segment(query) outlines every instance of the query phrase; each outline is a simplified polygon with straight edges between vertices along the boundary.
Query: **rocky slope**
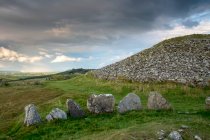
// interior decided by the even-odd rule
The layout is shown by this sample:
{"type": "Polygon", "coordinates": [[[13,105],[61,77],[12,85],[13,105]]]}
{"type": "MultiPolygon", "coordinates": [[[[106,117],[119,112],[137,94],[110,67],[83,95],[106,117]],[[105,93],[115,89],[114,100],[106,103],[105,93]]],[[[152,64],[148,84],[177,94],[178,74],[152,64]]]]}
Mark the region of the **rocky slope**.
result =
{"type": "Polygon", "coordinates": [[[188,84],[196,85],[200,85],[204,86],[209,84],[210,80],[210,35],[201,35],[195,34],[193,35],[183,36],[170,39],[161,42],[155,45],[151,48],[145,50],[138,53],[119,62],[109,65],[98,70],[94,71],[95,76],[99,78],[111,80],[115,79],[120,78],[141,82],[148,82],[155,81],[159,82],[166,81],[171,81],[188,84]]]}

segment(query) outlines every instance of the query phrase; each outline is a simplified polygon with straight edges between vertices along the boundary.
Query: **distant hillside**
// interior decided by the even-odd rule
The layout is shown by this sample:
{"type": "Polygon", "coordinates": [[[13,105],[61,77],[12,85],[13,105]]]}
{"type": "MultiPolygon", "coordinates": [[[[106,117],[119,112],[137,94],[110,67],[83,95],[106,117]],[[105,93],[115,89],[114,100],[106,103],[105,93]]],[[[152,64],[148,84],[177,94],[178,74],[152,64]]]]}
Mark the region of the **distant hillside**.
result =
{"type": "Polygon", "coordinates": [[[80,68],[78,69],[73,69],[58,73],[46,75],[35,76],[31,76],[18,79],[17,81],[20,80],[24,80],[35,79],[39,79],[43,78],[52,79],[55,77],[60,77],[58,76],[62,77],[66,77],[67,80],[69,78],[67,77],[73,74],[78,74],[76,73],[80,74],[84,74],[89,71],[93,69],[86,69],[80,68]]]}
{"type": "Polygon", "coordinates": [[[43,76],[55,74],[57,72],[28,72],[12,71],[0,71],[0,79],[9,80],[16,80],[30,77],[43,76]]]}
{"type": "Polygon", "coordinates": [[[69,70],[62,72],[56,74],[60,74],[65,75],[73,74],[77,73],[84,74],[93,69],[88,69],[78,68],[80,69],[75,69],[69,70]]]}
{"type": "Polygon", "coordinates": [[[43,81],[48,80],[62,80],[69,79],[77,75],[78,74],[84,74],[93,69],[88,69],[78,68],[80,69],[76,69],[68,70],[63,72],[57,73],[48,74],[40,73],[40,75],[36,76],[32,74],[28,73],[14,72],[4,72],[0,73],[0,86],[4,86],[6,84],[13,84],[17,85],[30,84],[38,84],[43,81]]]}
{"type": "Polygon", "coordinates": [[[134,81],[145,82],[156,81],[160,82],[165,81],[171,81],[188,84],[197,85],[203,85],[201,86],[209,85],[210,79],[210,35],[205,35],[196,34],[192,35],[184,36],[165,40],[155,45],[151,48],[147,49],[136,54],[121,61],[107,66],[95,71],[94,73],[96,77],[104,79],[112,80],[113,79],[122,78],[134,81]]]}

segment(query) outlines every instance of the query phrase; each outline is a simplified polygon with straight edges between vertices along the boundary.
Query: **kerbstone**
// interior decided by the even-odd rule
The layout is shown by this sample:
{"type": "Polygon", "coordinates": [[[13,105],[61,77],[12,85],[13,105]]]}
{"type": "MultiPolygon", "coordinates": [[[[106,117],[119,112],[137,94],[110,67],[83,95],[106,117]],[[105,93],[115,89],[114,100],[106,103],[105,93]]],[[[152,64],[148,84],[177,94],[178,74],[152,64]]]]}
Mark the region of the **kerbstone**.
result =
{"type": "Polygon", "coordinates": [[[119,103],[118,107],[118,111],[119,113],[123,113],[129,111],[135,110],[139,110],[143,107],[141,105],[141,101],[140,99],[138,95],[137,97],[137,95],[133,93],[130,93],[122,99],[119,103]]]}
{"type": "Polygon", "coordinates": [[[26,106],[25,109],[25,115],[24,124],[27,126],[33,125],[41,122],[41,118],[38,112],[37,111],[37,110],[34,104],[30,104],[26,106]]]}
{"type": "Polygon", "coordinates": [[[148,105],[147,103],[148,109],[152,109],[156,110],[167,109],[165,110],[171,109],[171,106],[168,102],[160,93],[156,92],[150,92],[148,99],[148,105]]]}
{"type": "Polygon", "coordinates": [[[99,94],[101,95],[92,94],[87,101],[87,107],[90,112],[98,114],[101,113],[109,113],[114,111],[115,99],[113,95],[111,94],[99,94]]]}

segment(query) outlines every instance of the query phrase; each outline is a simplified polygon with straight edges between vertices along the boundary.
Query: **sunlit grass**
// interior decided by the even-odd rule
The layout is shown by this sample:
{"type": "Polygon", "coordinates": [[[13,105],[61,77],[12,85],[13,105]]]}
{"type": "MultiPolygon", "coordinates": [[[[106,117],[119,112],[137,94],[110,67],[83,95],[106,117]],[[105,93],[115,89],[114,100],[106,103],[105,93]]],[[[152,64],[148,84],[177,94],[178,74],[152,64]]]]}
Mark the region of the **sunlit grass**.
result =
{"type": "Polygon", "coordinates": [[[63,81],[52,81],[44,83],[44,85],[25,87],[17,87],[1,88],[0,94],[1,108],[1,117],[5,115],[5,109],[12,112],[16,113],[16,116],[11,117],[11,120],[1,121],[0,127],[4,126],[8,123],[10,127],[6,129],[3,129],[4,137],[19,139],[135,139],[133,138],[140,139],[142,138],[147,139],[155,139],[157,131],[162,129],[167,131],[169,133],[170,130],[178,129],[181,124],[190,125],[190,130],[183,135],[185,139],[192,139],[194,133],[205,139],[210,137],[210,126],[209,128],[210,120],[210,113],[205,110],[204,105],[204,101],[207,96],[210,96],[210,89],[206,88],[190,87],[173,83],[133,83],[125,81],[107,81],[93,78],[89,75],[80,75],[71,79],[63,81]],[[89,113],[86,107],[86,101],[89,95],[93,93],[110,93],[114,95],[116,100],[116,106],[123,97],[130,92],[134,92],[140,96],[144,109],[141,111],[137,111],[129,112],[123,115],[118,114],[116,110],[111,114],[106,114],[96,115],[89,113]],[[44,120],[45,116],[50,112],[53,107],[58,107],[66,111],[65,102],[67,98],[71,98],[80,104],[83,109],[87,112],[86,117],[79,119],[68,118],[66,121],[56,121],[48,123],[44,120]],[[148,95],[150,91],[159,91],[173,106],[174,110],[170,111],[150,111],[146,109],[148,95]],[[23,111],[24,106],[32,102],[38,106],[38,110],[43,119],[43,123],[37,126],[27,127],[23,127],[23,120],[24,116],[23,111]],[[11,99],[11,105],[6,108],[1,107],[11,99]]]}

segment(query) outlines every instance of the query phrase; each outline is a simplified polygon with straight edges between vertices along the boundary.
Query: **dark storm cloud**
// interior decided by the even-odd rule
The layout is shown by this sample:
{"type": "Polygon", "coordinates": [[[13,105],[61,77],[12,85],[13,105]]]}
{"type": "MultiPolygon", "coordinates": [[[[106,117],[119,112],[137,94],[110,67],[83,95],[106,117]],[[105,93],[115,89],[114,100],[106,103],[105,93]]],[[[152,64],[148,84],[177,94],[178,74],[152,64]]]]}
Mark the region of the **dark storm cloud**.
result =
{"type": "Polygon", "coordinates": [[[7,47],[12,44],[14,43],[11,41],[2,41],[4,40],[0,41],[0,48],[2,46],[7,47]]]}
{"type": "MultiPolygon", "coordinates": [[[[122,35],[127,35],[135,33],[139,33],[155,29],[166,28],[170,27],[169,22],[174,19],[178,18],[182,18],[182,19],[195,13],[203,11],[207,9],[209,4],[209,0],[137,0],[58,0],[0,0],[0,29],[4,28],[8,35],[8,40],[11,33],[15,38],[14,33],[23,40],[40,43],[51,41],[63,41],[64,43],[68,42],[87,42],[89,41],[94,42],[94,35],[96,36],[95,41],[105,41],[105,43],[122,35]],[[64,26],[67,24],[72,26],[67,38],[63,38],[60,34],[54,37],[42,33],[48,31],[54,28],[59,28],[64,26]],[[98,39],[95,34],[103,34],[107,39],[98,39]]],[[[197,23],[187,21],[183,23],[186,26],[193,26],[197,23]]],[[[57,32],[62,33],[62,31],[56,30],[57,32]]]]}
{"type": "Polygon", "coordinates": [[[187,20],[182,23],[182,24],[187,27],[190,28],[196,26],[200,25],[199,24],[199,22],[197,21],[187,20]]]}

